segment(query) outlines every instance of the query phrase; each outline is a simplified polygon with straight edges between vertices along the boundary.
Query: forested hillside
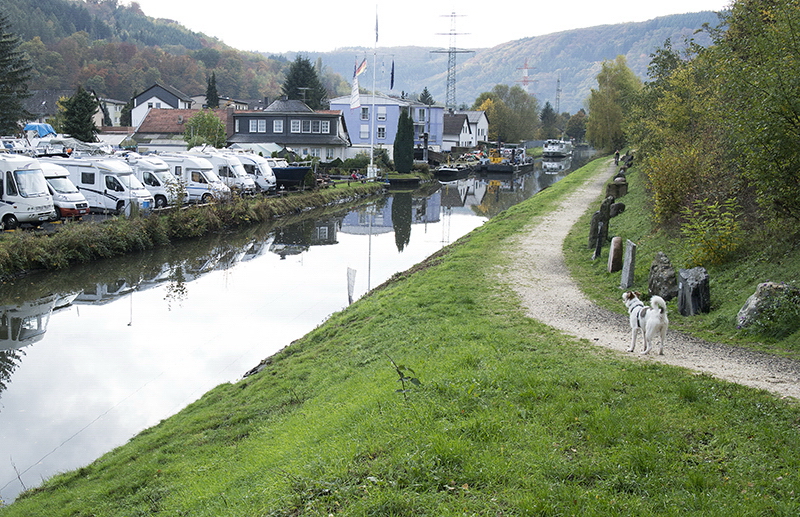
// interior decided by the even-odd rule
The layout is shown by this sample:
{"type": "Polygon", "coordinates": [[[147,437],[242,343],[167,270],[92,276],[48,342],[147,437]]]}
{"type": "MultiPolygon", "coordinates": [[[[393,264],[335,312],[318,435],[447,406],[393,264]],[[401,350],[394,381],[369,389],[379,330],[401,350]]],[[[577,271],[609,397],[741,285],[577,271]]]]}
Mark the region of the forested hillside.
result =
{"type": "MultiPolygon", "coordinates": [[[[90,2],[59,0],[5,0],[4,6],[12,28],[24,43],[22,48],[32,58],[33,76],[32,89],[74,89],[80,84],[104,97],[126,100],[158,81],[191,95],[202,94],[213,71],[219,95],[247,100],[277,97],[289,63],[296,54],[270,55],[267,48],[261,54],[236,50],[217,39],[189,30],[176,21],[148,17],[137,4],[123,5],[114,0],[94,0],[90,2]]],[[[547,101],[556,106],[556,90],[560,84],[560,110],[573,113],[581,108],[593,85],[601,62],[625,54],[632,70],[641,77],[645,76],[649,56],[670,37],[676,45],[707,23],[716,25],[717,17],[713,12],[661,17],[647,22],[602,26],[516,40],[488,49],[475,49],[474,54],[460,55],[457,61],[456,103],[470,105],[480,93],[491,90],[495,84],[522,84],[524,68],[528,68],[529,92],[535,94],[542,104],[547,101]]],[[[417,47],[378,48],[378,73],[376,89],[389,93],[389,70],[393,61],[396,68],[394,93],[419,94],[426,86],[437,101],[444,102],[446,95],[447,54],[438,49],[417,47]]],[[[322,69],[322,80],[332,96],[347,95],[354,59],[372,55],[373,48],[346,48],[326,53],[301,53],[322,69]]],[[[370,80],[361,85],[371,89],[370,80]]]]}

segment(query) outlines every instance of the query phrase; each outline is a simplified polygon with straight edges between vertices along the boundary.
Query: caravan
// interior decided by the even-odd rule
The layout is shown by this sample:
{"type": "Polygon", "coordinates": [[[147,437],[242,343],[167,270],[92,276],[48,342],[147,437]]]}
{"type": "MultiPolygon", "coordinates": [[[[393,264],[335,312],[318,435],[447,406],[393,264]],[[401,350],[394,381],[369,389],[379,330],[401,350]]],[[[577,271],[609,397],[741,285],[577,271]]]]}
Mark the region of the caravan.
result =
{"type": "Polygon", "coordinates": [[[39,161],[48,185],[49,191],[52,195],[55,208],[56,220],[66,219],[64,218],[79,219],[90,212],[87,200],[70,179],[68,170],[62,166],[46,161],[39,161]]]}
{"type": "Polygon", "coordinates": [[[256,191],[266,193],[270,193],[275,191],[277,186],[275,176],[266,158],[251,152],[244,152],[240,151],[235,154],[242,164],[247,174],[252,178],[255,183],[256,191]]]}
{"type": "Polygon", "coordinates": [[[55,214],[52,196],[49,192],[45,178],[38,160],[29,156],[1,153],[0,158],[0,228],[5,229],[16,229],[20,223],[27,223],[37,226],[54,218],[55,214]]]}
{"type": "Polygon", "coordinates": [[[169,165],[159,157],[154,155],[143,156],[137,153],[130,152],[124,155],[124,159],[131,167],[138,180],[142,182],[149,192],[154,196],[154,208],[163,208],[169,205],[174,205],[180,199],[184,203],[188,203],[188,192],[184,185],[171,173],[169,165]]]}
{"type": "Polygon", "coordinates": [[[206,203],[216,200],[226,199],[230,197],[230,190],[215,173],[213,165],[207,160],[201,157],[184,153],[164,153],[157,156],[166,162],[174,177],[180,180],[187,189],[189,202],[197,203],[199,202],[206,203]]]}
{"type": "Polygon", "coordinates": [[[111,211],[119,214],[125,213],[130,214],[131,207],[134,206],[141,210],[148,210],[152,208],[154,203],[153,197],[150,193],[135,176],[130,166],[122,160],[114,158],[82,157],[65,158],[57,157],[42,157],[40,160],[58,164],[66,168],[70,174],[70,178],[87,200],[89,204],[90,210],[101,212],[111,211]]]}
{"type": "Polygon", "coordinates": [[[213,165],[215,174],[232,190],[244,195],[253,195],[256,191],[256,186],[254,181],[249,177],[236,154],[230,151],[220,150],[214,148],[202,147],[198,147],[189,151],[189,154],[203,158],[209,161],[213,165]]]}

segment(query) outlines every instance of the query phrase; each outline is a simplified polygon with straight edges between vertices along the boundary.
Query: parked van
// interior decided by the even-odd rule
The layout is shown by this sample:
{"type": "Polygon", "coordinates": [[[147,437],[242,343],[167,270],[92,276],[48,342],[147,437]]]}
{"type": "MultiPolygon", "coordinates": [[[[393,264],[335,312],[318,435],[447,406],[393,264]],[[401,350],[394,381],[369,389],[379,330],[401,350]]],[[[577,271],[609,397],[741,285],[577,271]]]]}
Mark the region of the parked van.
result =
{"type": "Polygon", "coordinates": [[[230,190],[214,172],[214,166],[206,159],[199,156],[185,153],[164,153],[157,156],[166,162],[173,175],[183,183],[187,190],[189,202],[197,203],[199,202],[206,203],[216,200],[226,199],[230,197],[230,190]]]}
{"type": "Polygon", "coordinates": [[[79,219],[84,215],[89,214],[89,205],[87,200],[70,179],[69,172],[66,168],[60,165],[46,161],[39,161],[49,188],[49,191],[53,198],[56,216],[56,220],[68,218],[79,219]]]}
{"type": "Polygon", "coordinates": [[[257,192],[271,193],[275,191],[277,186],[275,176],[266,158],[251,152],[244,152],[240,151],[235,154],[242,164],[247,174],[253,179],[257,192]]]}
{"type": "Polygon", "coordinates": [[[14,154],[0,153],[0,228],[5,229],[16,229],[20,223],[27,223],[37,226],[54,218],[55,214],[52,196],[49,192],[45,178],[38,160],[29,156],[14,154]]]}
{"type": "Polygon", "coordinates": [[[208,147],[204,148],[195,148],[189,151],[190,154],[207,159],[213,165],[215,174],[232,190],[244,195],[251,195],[255,194],[256,190],[255,182],[248,175],[235,153],[208,147]]]}
{"type": "Polygon", "coordinates": [[[149,192],[135,176],[130,166],[123,160],[117,158],[88,156],[67,158],[57,157],[42,157],[40,160],[58,164],[66,168],[70,174],[70,178],[87,200],[91,211],[104,212],[112,211],[118,214],[129,214],[132,206],[145,211],[151,209],[155,203],[153,197],[149,192]]]}
{"type": "Polygon", "coordinates": [[[131,152],[124,155],[124,159],[131,167],[136,176],[153,196],[155,208],[162,208],[174,204],[181,198],[183,203],[188,203],[188,193],[184,185],[171,173],[169,165],[160,157],[153,155],[144,156],[131,152]]]}

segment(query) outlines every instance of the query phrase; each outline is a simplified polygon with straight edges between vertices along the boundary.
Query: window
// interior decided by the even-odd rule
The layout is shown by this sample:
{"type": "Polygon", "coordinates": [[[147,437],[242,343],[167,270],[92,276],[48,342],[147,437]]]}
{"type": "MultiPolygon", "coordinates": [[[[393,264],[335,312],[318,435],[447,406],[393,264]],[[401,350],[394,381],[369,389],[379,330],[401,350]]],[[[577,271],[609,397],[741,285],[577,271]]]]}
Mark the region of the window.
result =
{"type": "Polygon", "coordinates": [[[360,127],[359,137],[362,139],[368,139],[369,137],[369,125],[363,123],[360,127]]]}
{"type": "Polygon", "coordinates": [[[311,131],[311,121],[309,120],[302,120],[302,133],[310,133],[311,131]]]}
{"type": "Polygon", "coordinates": [[[334,159],[334,154],[335,156],[334,149],[332,148],[326,148],[326,160],[328,160],[329,161],[334,159]]]}
{"type": "Polygon", "coordinates": [[[418,108],[418,121],[421,122],[425,122],[426,118],[426,111],[424,108],[420,108],[419,110],[418,108]]]}
{"type": "Polygon", "coordinates": [[[368,120],[370,119],[369,112],[369,107],[362,107],[361,110],[361,120],[368,120]]]}
{"type": "Polygon", "coordinates": [[[301,131],[301,121],[299,120],[291,120],[290,124],[291,124],[290,128],[290,132],[293,133],[300,133],[301,131]]]}
{"type": "Polygon", "coordinates": [[[254,133],[257,132],[257,120],[255,119],[250,119],[249,122],[249,131],[250,133],[254,133]]]}
{"type": "Polygon", "coordinates": [[[386,106],[379,106],[377,109],[377,120],[381,121],[385,121],[387,117],[387,111],[386,106]]]}
{"type": "Polygon", "coordinates": [[[82,171],[81,174],[81,183],[94,185],[95,183],[95,174],[94,172],[90,172],[82,171]]]}
{"type": "Polygon", "coordinates": [[[240,121],[237,117],[234,122],[234,131],[235,133],[239,133],[240,131],[240,121]]]}
{"type": "Polygon", "coordinates": [[[310,151],[310,156],[316,158],[322,157],[321,156],[321,149],[319,148],[312,148],[310,151]]]}
{"type": "Polygon", "coordinates": [[[273,133],[283,133],[283,122],[285,122],[281,119],[276,119],[278,120],[273,120],[273,133]]]}
{"type": "Polygon", "coordinates": [[[266,120],[264,119],[258,119],[258,132],[261,133],[266,133],[266,120]]]}
{"type": "Polygon", "coordinates": [[[311,122],[311,131],[312,133],[319,134],[321,125],[319,120],[314,120],[312,121],[311,122]]]}
{"type": "Polygon", "coordinates": [[[377,129],[377,138],[381,139],[385,139],[386,137],[386,127],[384,126],[378,126],[377,129]]]}
{"type": "Polygon", "coordinates": [[[17,195],[16,185],[13,180],[13,174],[11,171],[7,171],[6,175],[7,195],[17,195]]]}
{"type": "Polygon", "coordinates": [[[175,166],[174,172],[174,176],[178,177],[179,179],[182,175],[182,166],[175,166]]]}
{"type": "Polygon", "coordinates": [[[326,120],[320,122],[320,132],[324,134],[329,134],[330,132],[330,121],[326,120]]]}

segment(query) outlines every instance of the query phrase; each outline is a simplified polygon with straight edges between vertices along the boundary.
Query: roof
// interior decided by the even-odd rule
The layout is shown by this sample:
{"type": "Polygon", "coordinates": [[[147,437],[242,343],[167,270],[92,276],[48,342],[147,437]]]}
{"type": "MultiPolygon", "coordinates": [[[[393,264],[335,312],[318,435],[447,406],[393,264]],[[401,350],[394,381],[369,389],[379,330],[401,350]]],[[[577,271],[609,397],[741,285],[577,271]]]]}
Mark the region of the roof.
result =
{"type": "Polygon", "coordinates": [[[479,122],[482,117],[486,117],[485,111],[457,111],[456,114],[463,114],[467,116],[470,123],[475,124],[479,122]]]}
{"type": "MultiPolygon", "coordinates": [[[[176,134],[184,132],[184,125],[192,116],[203,111],[198,109],[165,109],[153,108],[148,111],[143,121],[139,127],[136,133],[156,133],[165,134],[169,133],[176,134]]],[[[209,110],[215,115],[225,124],[227,124],[228,110],[209,110]]]]}
{"type": "Polygon", "coordinates": [[[455,114],[445,113],[443,120],[443,134],[448,135],[455,135],[460,134],[465,126],[471,131],[469,127],[467,114],[455,114]]]}
{"type": "Polygon", "coordinates": [[[313,113],[314,111],[302,101],[298,100],[279,99],[273,102],[262,111],[267,112],[294,113],[305,113],[303,112],[313,113]]]}
{"type": "Polygon", "coordinates": [[[312,146],[317,145],[344,146],[350,144],[346,140],[337,135],[314,135],[304,134],[272,135],[269,137],[263,134],[235,134],[228,138],[228,142],[243,144],[251,143],[256,144],[266,144],[271,143],[278,144],[284,147],[312,146]],[[267,138],[272,140],[268,142],[267,138]]]}

